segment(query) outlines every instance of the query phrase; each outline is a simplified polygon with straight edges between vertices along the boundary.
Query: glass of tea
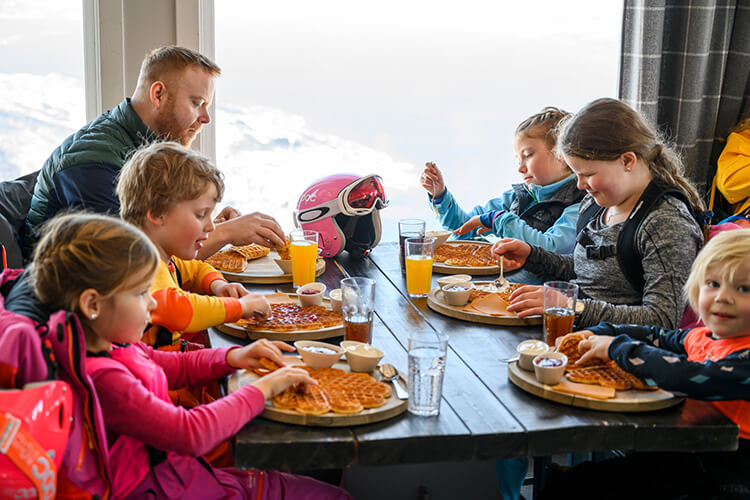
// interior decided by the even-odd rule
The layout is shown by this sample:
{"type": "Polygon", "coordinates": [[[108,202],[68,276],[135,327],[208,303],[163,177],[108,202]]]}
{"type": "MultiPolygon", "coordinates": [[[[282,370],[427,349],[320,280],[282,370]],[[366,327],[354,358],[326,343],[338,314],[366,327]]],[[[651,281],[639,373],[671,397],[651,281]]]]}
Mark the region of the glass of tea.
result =
{"type": "Polygon", "coordinates": [[[371,279],[362,277],[353,277],[341,280],[342,314],[344,321],[344,339],[368,343],[372,342],[372,324],[374,309],[375,281],[371,279]]]}
{"type": "Polygon", "coordinates": [[[555,340],[560,337],[572,332],[573,328],[576,301],[578,293],[578,285],[573,283],[558,281],[544,282],[544,309],[543,330],[545,342],[551,347],[555,347],[555,340]]]}
{"type": "Polygon", "coordinates": [[[402,219],[398,221],[400,251],[399,256],[402,275],[406,273],[405,262],[405,240],[408,238],[421,238],[425,237],[425,230],[426,224],[424,220],[418,219],[402,219]]]}

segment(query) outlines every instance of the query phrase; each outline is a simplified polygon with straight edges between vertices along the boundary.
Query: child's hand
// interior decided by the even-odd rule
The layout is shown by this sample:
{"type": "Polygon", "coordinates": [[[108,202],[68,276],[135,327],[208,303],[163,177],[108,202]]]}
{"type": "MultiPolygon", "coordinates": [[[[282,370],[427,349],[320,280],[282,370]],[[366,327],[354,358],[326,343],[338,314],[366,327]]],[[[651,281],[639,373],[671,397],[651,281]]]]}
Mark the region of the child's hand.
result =
{"type": "Polygon", "coordinates": [[[282,392],[290,386],[297,383],[301,383],[317,385],[318,382],[310,376],[308,372],[300,368],[290,366],[286,366],[264,376],[252,383],[256,387],[264,394],[265,399],[269,399],[274,397],[282,392]]]}
{"type": "Polygon", "coordinates": [[[509,312],[515,312],[520,318],[534,315],[542,315],[544,311],[544,290],[543,286],[533,285],[524,285],[513,291],[509,298],[510,305],[507,308],[509,312]]]}
{"type": "Polygon", "coordinates": [[[610,336],[593,335],[591,331],[584,331],[584,334],[588,333],[590,336],[578,344],[579,352],[584,353],[576,363],[577,364],[581,364],[590,359],[597,358],[606,361],[610,360],[608,353],[608,349],[614,338],[610,336]]]}
{"type": "Polygon", "coordinates": [[[503,238],[495,243],[491,248],[491,252],[495,258],[499,261],[502,255],[504,258],[504,269],[509,271],[522,268],[531,252],[531,246],[521,240],[508,238],[503,238]]]}
{"type": "Polygon", "coordinates": [[[257,320],[265,320],[270,318],[271,312],[270,306],[267,300],[263,294],[248,292],[247,294],[239,298],[242,308],[242,318],[253,318],[257,320]]]}
{"type": "Polygon", "coordinates": [[[454,231],[454,234],[461,235],[465,234],[469,232],[478,227],[477,234],[482,234],[492,229],[486,227],[482,224],[480,219],[480,215],[475,215],[464,224],[460,227],[454,231]]]}
{"type": "Polygon", "coordinates": [[[434,162],[426,162],[424,170],[420,178],[420,183],[422,187],[432,194],[433,198],[440,198],[444,195],[445,189],[445,183],[441,171],[439,170],[434,162]]]}
{"type": "Polygon", "coordinates": [[[221,223],[235,218],[240,216],[242,214],[237,210],[231,206],[227,206],[222,209],[222,211],[215,217],[214,222],[216,224],[221,223]]]}
{"type": "Polygon", "coordinates": [[[244,296],[249,293],[241,283],[229,283],[223,280],[214,280],[210,285],[210,289],[213,295],[219,297],[230,297],[239,298],[244,296]]]}
{"type": "Polygon", "coordinates": [[[280,366],[285,366],[282,356],[282,351],[292,352],[295,348],[281,341],[270,341],[266,339],[259,339],[259,340],[240,348],[230,350],[227,355],[227,362],[232,368],[239,369],[244,369],[260,367],[259,358],[266,358],[274,362],[280,366]]]}
{"type": "Polygon", "coordinates": [[[249,214],[242,215],[229,219],[217,226],[217,231],[220,233],[221,241],[226,241],[236,245],[247,245],[253,243],[268,247],[280,247],[284,246],[286,236],[280,225],[273,217],[257,212],[249,214]]]}

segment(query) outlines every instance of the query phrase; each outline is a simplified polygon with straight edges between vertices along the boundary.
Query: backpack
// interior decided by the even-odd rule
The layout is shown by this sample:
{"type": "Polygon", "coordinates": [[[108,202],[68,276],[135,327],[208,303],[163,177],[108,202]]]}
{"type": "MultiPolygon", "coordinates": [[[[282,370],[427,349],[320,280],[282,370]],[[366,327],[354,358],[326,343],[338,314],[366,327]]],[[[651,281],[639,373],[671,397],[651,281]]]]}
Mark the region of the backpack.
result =
{"type": "MultiPolygon", "coordinates": [[[[619,232],[616,245],[593,246],[584,229],[589,222],[600,215],[606,209],[594,203],[579,215],[576,228],[577,237],[576,242],[584,247],[589,259],[594,258],[603,259],[612,256],[616,256],[620,268],[626,278],[635,290],[642,291],[645,285],[642,256],[637,246],[636,237],[644,220],[662,198],[672,196],[681,200],[686,206],[691,207],[686,196],[680,190],[660,188],[653,180],[643,192],[630,215],[626,220],[619,232]]],[[[710,212],[695,214],[691,208],[691,213],[701,227],[706,231],[706,225],[710,219],[710,212]]]]}
{"type": "Polygon", "coordinates": [[[99,402],[93,383],[86,370],[85,335],[77,315],[63,310],[52,313],[42,321],[35,321],[25,315],[10,311],[5,308],[6,299],[12,288],[22,283],[22,269],[7,269],[0,273],[0,386],[6,389],[18,389],[30,383],[56,379],[66,382],[72,396],[70,432],[58,471],[57,499],[73,498],[80,499],[88,498],[109,499],[111,495],[111,486],[107,440],[99,402]]]}

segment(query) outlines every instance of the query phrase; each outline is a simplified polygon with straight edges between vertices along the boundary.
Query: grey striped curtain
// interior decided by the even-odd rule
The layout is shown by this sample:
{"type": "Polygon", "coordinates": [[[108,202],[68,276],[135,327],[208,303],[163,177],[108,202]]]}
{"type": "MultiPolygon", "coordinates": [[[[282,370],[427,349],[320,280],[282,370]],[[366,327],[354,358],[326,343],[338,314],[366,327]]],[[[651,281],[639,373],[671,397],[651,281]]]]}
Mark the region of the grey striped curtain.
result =
{"type": "Polygon", "coordinates": [[[718,158],[729,130],[741,117],[750,104],[750,0],[713,0],[696,1],[654,0],[625,0],[620,81],[620,99],[640,111],[675,143],[686,162],[686,173],[699,189],[710,188],[718,158]]]}

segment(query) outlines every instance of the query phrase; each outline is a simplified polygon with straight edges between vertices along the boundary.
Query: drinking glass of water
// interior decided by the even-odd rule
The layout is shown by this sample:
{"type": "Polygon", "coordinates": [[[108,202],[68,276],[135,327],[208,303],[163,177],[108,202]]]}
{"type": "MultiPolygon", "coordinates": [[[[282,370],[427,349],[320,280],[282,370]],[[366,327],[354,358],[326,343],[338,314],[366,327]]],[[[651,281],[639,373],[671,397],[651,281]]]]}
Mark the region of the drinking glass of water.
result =
{"type": "Polygon", "coordinates": [[[420,416],[435,416],[439,414],[443,382],[446,362],[448,339],[447,335],[434,332],[411,333],[408,343],[408,412],[420,416]]]}

